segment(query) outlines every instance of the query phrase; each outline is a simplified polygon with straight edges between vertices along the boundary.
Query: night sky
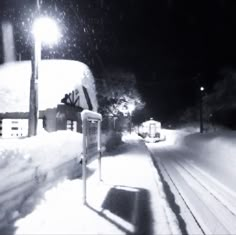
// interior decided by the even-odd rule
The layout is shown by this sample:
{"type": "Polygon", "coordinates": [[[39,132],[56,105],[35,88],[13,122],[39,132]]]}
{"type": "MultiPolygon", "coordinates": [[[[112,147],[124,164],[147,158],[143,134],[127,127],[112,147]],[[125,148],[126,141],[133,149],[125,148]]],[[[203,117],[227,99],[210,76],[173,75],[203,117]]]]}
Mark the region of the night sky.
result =
{"type": "MultiPolygon", "coordinates": [[[[90,66],[95,76],[100,77],[103,70],[111,66],[122,68],[135,74],[138,82],[138,87],[146,102],[151,115],[162,121],[174,120],[186,107],[194,105],[197,101],[197,96],[200,85],[206,86],[206,91],[210,91],[215,81],[222,79],[219,72],[226,67],[235,67],[236,55],[236,19],[235,15],[236,9],[236,1],[224,0],[185,0],[155,0],[151,1],[137,0],[43,0],[42,4],[42,12],[57,18],[58,22],[62,25],[63,40],[56,48],[43,50],[43,58],[58,58],[75,59],[84,62],[90,66]]],[[[14,24],[17,53],[21,55],[21,59],[30,59],[30,40],[29,27],[34,16],[35,0],[0,0],[1,20],[9,20],[14,24]]]]}

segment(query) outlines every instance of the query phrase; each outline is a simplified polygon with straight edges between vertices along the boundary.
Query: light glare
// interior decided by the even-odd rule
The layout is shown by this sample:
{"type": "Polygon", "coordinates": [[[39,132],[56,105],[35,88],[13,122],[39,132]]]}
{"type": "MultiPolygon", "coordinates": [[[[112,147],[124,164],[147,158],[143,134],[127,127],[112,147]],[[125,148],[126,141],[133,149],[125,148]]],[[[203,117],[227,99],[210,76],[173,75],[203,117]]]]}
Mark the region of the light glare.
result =
{"type": "Polygon", "coordinates": [[[60,34],[58,26],[54,20],[48,17],[41,17],[37,19],[36,19],[33,25],[33,34],[36,40],[37,39],[38,39],[45,43],[50,44],[57,43],[58,39],[60,38],[60,34]]]}

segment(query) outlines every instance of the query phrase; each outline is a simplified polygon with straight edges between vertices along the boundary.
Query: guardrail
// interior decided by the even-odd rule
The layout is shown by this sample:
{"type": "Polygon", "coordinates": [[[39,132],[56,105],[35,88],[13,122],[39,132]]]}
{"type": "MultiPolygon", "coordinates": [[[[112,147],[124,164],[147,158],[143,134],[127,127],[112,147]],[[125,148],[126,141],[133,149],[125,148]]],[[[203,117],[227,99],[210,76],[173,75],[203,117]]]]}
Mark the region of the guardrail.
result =
{"type": "Polygon", "coordinates": [[[87,162],[92,159],[97,157],[98,158],[99,180],[100,182],[101,180],[101,154],[102,156],[101,149],[101,124],[102,118],[101,114],[92,111],[84,110],[81,114],[82,121],[83,141],[83,145],[82,164],[83,186],[83,203],[86,204],[86,187],[87,189],[86,182],[86,174],[87,176],[86,168],[87,162]]]}

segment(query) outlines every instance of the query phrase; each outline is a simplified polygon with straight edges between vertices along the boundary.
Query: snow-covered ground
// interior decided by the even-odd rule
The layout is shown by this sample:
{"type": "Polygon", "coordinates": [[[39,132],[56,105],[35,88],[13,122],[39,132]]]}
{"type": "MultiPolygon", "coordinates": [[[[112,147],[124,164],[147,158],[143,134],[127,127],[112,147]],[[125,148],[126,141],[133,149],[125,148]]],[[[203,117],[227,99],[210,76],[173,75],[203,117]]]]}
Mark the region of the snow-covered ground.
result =
{"type": "Polygon", "coordinates": [[[165,129],[166,141],[146,145],[151,150],[158,172],[153,166],[148,152],[140,138],[135,135],[128,135],[123,138],[124,144],[110,155],[102,159],[102,174],[103,182],[97,183],[97,161],[92,162],[88,167],[88,204],[83,207],[82,198],[82,179],[71,180],[68,174],[78,160],[81,152],[81,135],[70,131],[63,131],[20,140],[0,140],[1,172],[0,199],[0,234],[7,234],[106,234],[123,234],[141,232],[152,234],[178,234],[182,233],[197,234],[236,234],[236,191],[234,181],[236,174],[235,170],[236,162],[235,132],[217,132],[206,134],[193,134],[185,130],[174,131],[165,129]]]}
{"type": "Polygon", "coordinates": [[[79,170],[80,166],[79,162],[82,149],[82,134],[77,133],[70,131],[59,131],[52,133],[43,133],[35,137],[22,139],[0,139],[0,176],[1,180],[0,187],[0,232],[4,229],[8,229],[15,220],[23,216],[30,211],[31,211],[37,202],[36,198],[40,197],[40,193],[41,188],[49,187],[59,180],[73,176],[72,174],[79,170]]]}
{"type": "MultiPolygon", "coordinates": [[[[87,205],[84,206],[82,202],[82,182],[81,178],[73,180],[66,178],[60,180],[58,184],[52,184],[48,188],[34,182],[36,191],[31,191],[25,201],[19,203],[20,207],[16,205],[10,210],[13,212],[6,220],[2,220],[0,232],[6,234],[123,234],[132,233],[155,234],[180,234],[177,220],[168,203],[165,196],[161,180],[154,167],[148,151],[142,140],[136,135],[128,135],[123,138],[124,144],[118,148],[110,155],[103,158],[102,163],[102,182],[98,183],[97,165],[97,161],[94,161],[88,165],[87,194],[87,205]]],[[[9,198],[3,205],[10,208],[13,199],[9,198]]],[[[21,194],[26,190],[20,186],[21,194]]],[[[72,151],[63,145],[65,149],[63,151],[72,151]]],[[[62,150],[55,150],[59,156],[62,150]]],[[[8,191],[5,195],[9,196],[8,191]]]]}
{"type": "Polygon", "coordinates": [[[236,186],[235,182],[236,174],[236,132],[232,131],[223,131],[200,134],[201,133],[190,134],[185,131],[178,132],[169,130],[166,133],[168,141],[157,144],[147,144],[151,151],[156,164],[160,171],[162,179],[164,183],[166,192],[173,209],[177,216],[183,233],[196,234],[236,234],[236,186]]]}

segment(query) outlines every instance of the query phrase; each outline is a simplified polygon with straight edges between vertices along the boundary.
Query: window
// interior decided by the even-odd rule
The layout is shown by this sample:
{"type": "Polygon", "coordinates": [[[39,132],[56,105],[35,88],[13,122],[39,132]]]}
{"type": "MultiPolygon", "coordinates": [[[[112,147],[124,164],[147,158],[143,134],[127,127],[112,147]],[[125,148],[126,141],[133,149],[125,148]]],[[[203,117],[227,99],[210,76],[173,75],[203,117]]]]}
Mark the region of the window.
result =
{"type": "Polygon", "coordinates": [[[69,120],[67,120],[67,124],[66,128],[67,130],[71,130],[76,132],[77,130],[77,121],[69,120]]]}

